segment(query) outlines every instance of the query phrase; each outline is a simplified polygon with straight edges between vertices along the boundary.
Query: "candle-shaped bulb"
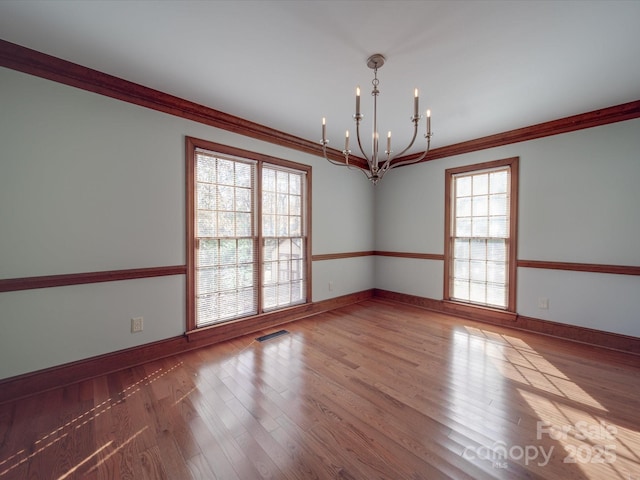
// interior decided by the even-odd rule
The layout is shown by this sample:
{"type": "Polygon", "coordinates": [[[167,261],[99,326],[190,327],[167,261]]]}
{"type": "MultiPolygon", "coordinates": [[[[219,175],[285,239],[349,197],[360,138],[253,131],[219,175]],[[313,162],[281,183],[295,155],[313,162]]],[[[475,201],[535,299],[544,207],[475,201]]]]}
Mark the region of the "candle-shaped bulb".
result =
{"type": "Polygon", "coordinates": [[[431,112],[429,108],[426,113],[427,119],[427,135],[430,135],[431,133],[431,112]]]}
{"type": "Polygon", "coordinates": [[[322,119],[322,139],[323,143],[326,143],[326,119],[324,116],[322,119]]]}
{"type": "Polygon", "coordinates": [[[390,154],[391,152],[391,131],[388,132],[387,141],[387,153],[390,154]]]}
{"type": "Polygon", "coordinates": [[[419,99],[418,90],[419,89],[415,88],[414,93],[414,117],[418,117],[419,105],[419,99]]]}
{"type": "Polygon", "coordinates": [[[345,151],[348,151],[349,149],[349,130],[346,130],[345,137],[345,151]]]}
{"type": "Polygon", "coordinates": [[[359,116],[360,114],[360,89],[359,85],[356,89],[356,116],[359,116]]]}

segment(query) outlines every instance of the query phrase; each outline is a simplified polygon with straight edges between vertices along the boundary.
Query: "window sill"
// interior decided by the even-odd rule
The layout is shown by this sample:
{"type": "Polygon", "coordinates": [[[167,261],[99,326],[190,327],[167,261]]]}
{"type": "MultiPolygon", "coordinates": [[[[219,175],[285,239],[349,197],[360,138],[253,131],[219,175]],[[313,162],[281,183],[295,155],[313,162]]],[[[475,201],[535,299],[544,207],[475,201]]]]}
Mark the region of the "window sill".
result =
{"type": "Polygon", "coordinates": [[[517,313],[511,311],[488,307],[460,302],[452,300],[443,300],[442,302],[444,311],[458,316],[490,322],[496,323],[515,322],[517,318],[517,313]]]}

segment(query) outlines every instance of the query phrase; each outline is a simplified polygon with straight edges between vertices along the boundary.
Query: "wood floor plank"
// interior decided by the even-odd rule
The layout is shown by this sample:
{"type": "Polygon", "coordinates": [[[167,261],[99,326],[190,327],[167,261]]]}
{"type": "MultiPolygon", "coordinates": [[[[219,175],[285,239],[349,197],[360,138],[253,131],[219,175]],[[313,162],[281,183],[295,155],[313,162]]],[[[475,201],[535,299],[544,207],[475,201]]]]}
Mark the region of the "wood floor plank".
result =
{"type": "Polygon", "coordinates": [[[275,331],[269,330],[115,373],[0,406],[0,479],[197,479],[252,480],[264,478],[288,480],[361,479],[591,479],[640,480],[640,362],[636,356],[467,320],[386,300],[372,299],[286,325],[289,333],[260,343],[255,338],[275,331]]]}

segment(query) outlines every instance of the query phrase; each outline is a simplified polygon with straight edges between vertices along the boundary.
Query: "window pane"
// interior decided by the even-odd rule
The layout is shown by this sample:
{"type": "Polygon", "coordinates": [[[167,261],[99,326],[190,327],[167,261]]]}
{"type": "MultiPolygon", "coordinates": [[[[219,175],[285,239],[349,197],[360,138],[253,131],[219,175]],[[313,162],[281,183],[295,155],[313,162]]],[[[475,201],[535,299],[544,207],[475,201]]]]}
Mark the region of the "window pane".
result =
{"type": "Polygon", "coordinates": [[[274,238],[266,238],[264,240],[263,257],[265,261],[273,261],[278,259],[278,241],[274,238]]]}
{"type": "Polygon", "coordinates": [[[250,287],[254,285],[254,269],[253,264],[246,264],[238,266],[237,276],[239,288],[245,287],[250,287]]]}
{"type": "Polygon", "coordinates": [[[456,279],[467,280],[470,278],[469,273],[469,262],[466,260],[454,260],[454,275],[456,279]]]}
{"type": "Polygon", "coordinates": [[[205,239],[199,241],[198,256],[198,263],[199,267],[214,266],[218,264],[218,240],[203,240],[205,239]]]}
{"type": "Polygon", "coordinates": [[[476,260],[485,260],[487,255],[487,245],[486,240],[482,239],[472,239],[470,242],[470,258],[476,260]]]}
{"type": "Polygon", "coordinates": [[[465,217],[463,218],[457,218],[455,223],[456,225],[456,235],[460,237],[471,237],[471,217],[465,217]]]}
{"type": "Polygon", "coordinates": [[[489,211],[490,215],[494,216],[499,215],[507,215],[507,194],[499,194],[497,195],[490,195],[490,202],[489,211]]]}
{"type": "Polygon", "coordinates": [[[271,169],[263,169],[262,178],[262,182],[263,192],[275,192],[276,188],[275,187],[276,182],[275,181],[275,171],[271,169]]]}
{"type": "Polygon", "coordinates": [[[199,211],[197,218],[197,235],[200,237],[212,237],[216,236],[217,229],[216,212],[206,211],[199,211]]]}
{"type": "Polygon", "coordinates": [[[263,235],[266,236],[271,236],[271,237],[275,236],[276,229],[275,225],[276,219],[275,215],[263,215],[262,221],[263,223],[263,235]]]}
{"type": "Polygon", "coordinates": [[[289,213],[288,195],[284,194],[277,194],[276,213],[281,214],[285,214],[285,215],[289,213]]]}
{"type": "Polygon", "coordinates": [[[467,217],[471,216],[471,197],[464,197],[456,199],[456,217],[467,217]]]}
{"type": "Polygon", "coordinates": [[[251,165],[238,162],[236,165],[236,185],[238,186],[245,187],[249,189],[252,188],[252,177],[253,169],[251,165]]]}
{"type": "Polygon", "coordinates": [[[263,270],[263,285],[277,284],[277,262],[265,262],[263,270]]]}
{"type": "Polygon", "coordinates": [[[504,262],[506,261],[506,244],[505,240],[497,240],[493,239],[487,241],[487,259],[490,260],[504,262]]]}
{"type": "Polygon", "coordinates": [[[236,265],[230,266],[224,266],[220,268],[220,286],[221,290],[232,290],[236,288],[236,265]]]}
{"type": "Polygon", "coordinates": [[[198,296],[196,303],[198,324],[207,324],[215,322],[219,319],[219,299],[217,294],[198,296]]]}
{"type": "Polygon", "coordinates": [[[200,294],[215,292],[218,286],[217,277],[218,277],[217,272],[218,274],[217,268],[206,268],[198,270],[197,283],[197,293],[200,294]]]}
{"type": "Polygon", "coordinates": [[[232,212],[218,212],[218,218],[217,216],[218,223],[217,228],[217,236],[222,237],[231,237],[235,236],[235,214],[232,212]]]}
{"type": "Polygon", "coordinates": [[[262,202],[262,208],[263,214],[276,214],[276,197],[275,193],[265,192],[262,197],[263,201],[262,202]]]}
{"type": "Polygon", "coordinates": [[[216,208],[215,186],[210,184],[202,183],[197,184],[197,209],[205,209],[212,210],[216,208]]]}
{"type": "Polygon", "coordinates": [[[470,244],[469,240],[465,239],[464,240],[460,239],[456,239],[454,242],[454,257],[458,259],[466,259],[470,258],[470,244]]]}
{"type": "Polygon", "coordinates": [[[498,307],[505,308],[506,306],[506,291],[503,285],[493,285],[489,284],[487,287],[487,298],[486,300],[487,304],[498,307]]]}
{"type": "Polygon", "coordinates": [[[472,237],[484,237],[488,236],[488,217],[472,217],[472,237]]]}
{"type": "Polygon", "coordinates": [[[290,303],[291,296],[290,293],[290,286],[287,282],[283,284],[279,284],[278,287],[278,297],[277,301],[278,305],[285,305],[290,303]]]}
{"type": "Polygon", "coordinates": [[[277,306],[277,285],[267,285],[263,287],[263,301],[265,309],[272,309],[277,306]]]}
{"type": "Polygon", "coordinates": [[[506,280],[506,264],[501,262],[487,262],[487,281],[491,283],[504,285],[506,280]]]}
{"type": "Polygon", "coordinates": [[[290,195],[289,208],[289,214],[294,215],[301,215],[301,197],[297,195],[292,195],[291,197],[290,195]]]}
{"type": "Polygon", "coordinates": [[[277,192],[282,193],[288,193],[289,181],[289,174],[286,172],[278,170],[276,173],[276,188],[277,192]]]}
{"type": "Polygon", "coordinates": [[[289,186],[289,190],[290,194],[295,195],[299,195],[302,193],[302,189],[301,182],[302,178],[301,175],[290,175],[289,182],[290,182],[289,186]]]}
{"type": "Polygon", "coordinates": [[[469,175],[464,177],[458,177],[456,180],[456,196],[457,198],[466,196],[470,196],[472,191],[471,188],[471,178],[469,175]]]}
{"type": "Polygon", "coordinates": [[[503,238],[508,236],[507,220],[507,216],[499,216],[495,217],[489,217],[489,230],[488,235],[492,237],[498,237],[503,238]]]}
{"type": "Polygon", "coordinates": [[[489,191],[488,187],[488,183],[489,175],[487,174],[476,174],[478,175],[473,175],[472,180],[472,191],[473,195],[486,195],[489,191]]]}
{"type": "Polygon", "coordinates": [[[251,190],[244,188],[235,188],[236,202],[236,210],[243,212],[252,212],[251,190]]]}
{"type": "Polygon", "coordinates": [[[482,282],[474,282],[470,282],[469,295],[469,301],[476,303],[486,303],[486,284],[482,282]]]}
{"type": "Polygon", "coordinates": [[[285,237],[289,235],[289,221],[288,223],[289,217],[281,215],[277,215],[276,219],[277,221],[277,236],[280,237],[285,237]]]}
{"type": "Polygon", "coordinates": [[[253,263],[255,260],[254,254],[253,239],[239,239],[238,242],[238,263],[253,263]]]}
{"type": "Polygon", "coordinates": [[[481,216],[485,216],[489,214],[488,205],[489,205],[488,201],[489,197],[484,195],[482,196],[474,196],[472,199],[472,203],[473,207],[472,210],[472,214],[474,217],[481,216]]]}
{"type": "Polygon", "coordinates": [[[299,303],[304,301],[305,283],[304,281],[296,281],[291,283],[291,303],[299,303]]]}
{"type": "Polygon", "coordinates": [[[460,300],[464,300],[469,301],[469,294],[470,282],[467,280],[455,279],[453,283],[453,298],[460,300]]]}
{"type": "Polygon", "coordinates": [[[469,278],[473,281],[482,282],[486,282],[486,262],[482,261],[476,261],[473,260],[469,262],[470,270],[469,278]]]}
{"type": "Polygon", "coordinates": [[[293,235],[297,236],[301,235],[301,217],[299,216],[293,216],[289,217],[289,231],[290,235],[295,236],[293,235]]]}
{"type": "Polygon", "coordinates": [[[234,188],[230,186],[218,186],[218,196],[217,200],[219,210],[230,211],[234,211],[234,199],[235,197],[234,192],[234,188]]]}
{"type": "Polygon", "coordinates": [[[236,236],[241,237],[248,237],[252,235],[252,230],[251,232],[252,224],[252,213],[235,213],[236,231],[236,236]]]}
{"type": "Polygon", "coordinates": [[[508,179],[508,172],[505,170],[501,171],[490,173],[490,193],[507,193],[508,179]]]}
{"type": "Polygon", "coordinates": [[[196,178],[198,182],[207,182],[211,183],[215,182],[216,176],[215,157],[204,155],[198,154],[196,160],[196,178]]]}
{"type": "Polygon", "coordinates": [[[217,183],[225,185],[234,185],[234,162],[230,160],[219,159],[218,164],[218,168],[217,172],[218,174],[217,183]]]}

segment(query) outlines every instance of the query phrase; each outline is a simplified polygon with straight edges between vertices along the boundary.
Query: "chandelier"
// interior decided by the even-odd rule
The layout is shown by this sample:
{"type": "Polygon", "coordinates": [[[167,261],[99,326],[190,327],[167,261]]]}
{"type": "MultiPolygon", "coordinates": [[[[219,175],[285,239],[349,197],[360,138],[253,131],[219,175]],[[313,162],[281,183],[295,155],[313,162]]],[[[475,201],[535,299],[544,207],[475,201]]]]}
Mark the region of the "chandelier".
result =
{"type": "Polygon", "coordinates": [[[351,152],[349,148],[349,131],[347,130],[345,136],[345,146],[342,152],[345,159],[344,163],[333,160],[327,156],[327,145],[329,141],[326,137],[326,118],[322,118],[322,138],[321,143],[324,156],[326,160],[335,165],[358,168],[375,186],[388,171],[399,166],[420,162],[429,152],[431,136],[431,115],[430,110],[426,110],[426,132],[423,136],[426,140],[426,149],[422,155],[414,159],[394,162],[394,159],[399,158],[412,147],[417,137],[419,120],[423,117],[419,113],[419,102],[418,89],[414,89],[414,110],[413,115],[410,119],[414,126],[413,136],[408,146],[396,155],[392,155],[391,144],[391,131],[388,132],[384,154],[380,156],[379,145],[379,137],[377,123],[377,99],[380,92],[378,88],[379,82],[377,75],[378,70],[385,63],[385,57],[380,54],[374,54],[367,59],[367,66],[374,70],[374,77],[372,81],[373,89],[371,93],[373,97],[373,118],[372,151],[370,157],[366,154],[362,146],[360,131],[360,123],[364,117],[360,110],[360,88],[356,87],[356,101],[354,119],[356,123],[356,135],[358,147],[368,165],[368,171],[349,163],[349,159],[351,152]]]}

